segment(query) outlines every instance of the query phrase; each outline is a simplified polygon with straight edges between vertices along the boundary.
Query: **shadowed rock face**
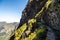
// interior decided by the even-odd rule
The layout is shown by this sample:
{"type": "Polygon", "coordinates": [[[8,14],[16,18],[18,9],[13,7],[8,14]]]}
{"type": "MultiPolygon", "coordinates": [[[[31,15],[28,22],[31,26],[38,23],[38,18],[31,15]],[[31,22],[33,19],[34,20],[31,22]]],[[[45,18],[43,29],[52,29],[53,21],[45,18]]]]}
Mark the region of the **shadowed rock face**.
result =
{"type": "MultiPolygon", "coordinates": [[[[59,40],[60,38],[60,33],[59,35],[60,31],[60,5],[59,1],[55,1],[53,4],[52,3],[48,9],[47,14],[46,13],[43,19],[45,21],[46,25],[47,25],[51,28],[55,35],[55,40],[59,40]]],[[[47,27],[47,29],[48,29],[48,28],[47,27]]]]}
{"type": "Polygon", "coordinates": [[[47,0],[37,0],[39,1],[35,0],[31,0],[33,1],[29,0],[27,4],[25,9],[24,9],[22,13],[22,17],[20,21],[20,25],[23,25],[21,24],[25,23],[30,19],[35,17],[36,13],[40,11],[42,7],[44,6],[47,0]],[[30,1],[31,1],[31,2],[30,3],[30,1]],[[42,4],[43,2],[43,5],[42,4]]]}
{"type": "Polygon", "coordinates": [[[28,2],[25,8],[22,13],[22,17],[21,18],[20,23],[15,33],[10,39],[11,40],[15,40],[13,39],[18,40],[59,40],[60,38],[60,33],[59,35],[60,31],[60,1],[58,0],[28,0],[28,2]],[[37,16],[37,17],[34,16],[38,15],[37,16]]]}

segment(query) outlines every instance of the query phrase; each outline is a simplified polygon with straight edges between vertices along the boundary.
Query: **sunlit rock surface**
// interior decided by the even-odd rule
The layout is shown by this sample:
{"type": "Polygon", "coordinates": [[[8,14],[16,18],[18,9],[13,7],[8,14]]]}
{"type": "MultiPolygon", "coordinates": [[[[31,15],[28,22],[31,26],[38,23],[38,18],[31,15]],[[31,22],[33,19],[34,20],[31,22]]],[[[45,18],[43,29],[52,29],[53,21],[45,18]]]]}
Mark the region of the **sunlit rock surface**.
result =
{"type": "Polygon", "coordinates": [[[0,40],[9,40],[9,39],[14,32],[18,26],[19,23],[16,22],[12,23],[0,22],[0,40]]]}

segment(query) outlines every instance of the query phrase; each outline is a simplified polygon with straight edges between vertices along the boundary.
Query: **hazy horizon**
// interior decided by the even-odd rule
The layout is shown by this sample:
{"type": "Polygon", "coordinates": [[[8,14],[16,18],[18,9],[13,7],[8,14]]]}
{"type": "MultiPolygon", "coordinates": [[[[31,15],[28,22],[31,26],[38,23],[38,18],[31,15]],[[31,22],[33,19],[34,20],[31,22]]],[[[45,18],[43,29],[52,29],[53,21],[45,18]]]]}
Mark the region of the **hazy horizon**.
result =
{"type": "MultiPolygon", "coordinates": [[[[0,23],[2,22],[11,23],[15,23],[13,22],[12,22],[0,21],[0,23]]],[[[18,24],[20,22],[19,20],[18,24]]],[[[16,22],[17,22],[17,21],[16,20],[16,22]]]]}
{"type": "Polygon", "coordinates": [[[19,22],[21,17],[22,12],[25,6],[26,6],[27,0],[0,0],[0,22],[4,22],[4,21],[8,23],[15,22],[19,22]]]}

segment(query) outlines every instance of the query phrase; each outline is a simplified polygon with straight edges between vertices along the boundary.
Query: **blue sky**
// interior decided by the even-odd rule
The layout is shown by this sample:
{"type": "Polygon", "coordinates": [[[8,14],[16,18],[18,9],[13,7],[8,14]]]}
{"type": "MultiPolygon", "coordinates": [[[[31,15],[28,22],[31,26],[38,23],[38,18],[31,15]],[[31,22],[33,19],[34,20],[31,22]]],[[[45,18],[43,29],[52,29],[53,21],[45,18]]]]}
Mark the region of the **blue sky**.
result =
{"type": "Polygon", "coordinates": [[[0,22],[4,21],[9,22],[19,22],[21,17],[22,12],[26,5],[28,0],[0,0],[0,22]]]}

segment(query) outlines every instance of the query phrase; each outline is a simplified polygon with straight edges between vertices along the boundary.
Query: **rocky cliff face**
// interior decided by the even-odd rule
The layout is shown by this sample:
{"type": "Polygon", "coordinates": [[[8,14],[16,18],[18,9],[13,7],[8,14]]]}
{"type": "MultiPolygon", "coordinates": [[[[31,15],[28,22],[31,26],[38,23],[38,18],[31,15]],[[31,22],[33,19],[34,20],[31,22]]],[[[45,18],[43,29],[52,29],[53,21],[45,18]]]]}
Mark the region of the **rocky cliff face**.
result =
{"type": "Polygon", "coordinates": [[[18,27],[14,34],[10,39],[11,40],[60,40],[60,33],[59,35],[60,31],[60,0],[28,0],[28,2],[25,8],[22,13],[22,15],[19,26],[18,27]]]}

